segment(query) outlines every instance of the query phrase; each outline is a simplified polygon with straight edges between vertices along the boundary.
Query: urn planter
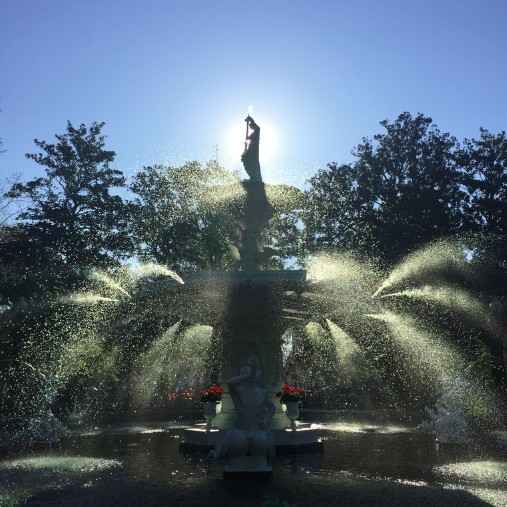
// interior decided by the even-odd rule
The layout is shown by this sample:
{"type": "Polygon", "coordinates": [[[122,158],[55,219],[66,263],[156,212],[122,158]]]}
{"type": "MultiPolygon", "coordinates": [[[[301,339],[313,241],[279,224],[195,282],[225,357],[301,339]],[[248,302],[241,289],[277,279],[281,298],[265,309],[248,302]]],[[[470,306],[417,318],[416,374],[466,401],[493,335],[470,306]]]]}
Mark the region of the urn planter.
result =
{"type": "Polygon", "coordinates": [[[299,416],[299,407],[301,402],[299,401],[294,401],[292,402],[285,402],[284,404],[286,407],[286,414],[287,416],[290,420],[290,428],[295,431],[296,429],[296,420],[299,416]]]}
{"type": "Polygon", "coordinates": [[[203,407],[203,415],[207,422],[206,426],[206,430],[208,433],[211,429],[212,425],[212,421],[216,416],[216,410],[218,402],[201,402],[201,403],[203,407]]]}

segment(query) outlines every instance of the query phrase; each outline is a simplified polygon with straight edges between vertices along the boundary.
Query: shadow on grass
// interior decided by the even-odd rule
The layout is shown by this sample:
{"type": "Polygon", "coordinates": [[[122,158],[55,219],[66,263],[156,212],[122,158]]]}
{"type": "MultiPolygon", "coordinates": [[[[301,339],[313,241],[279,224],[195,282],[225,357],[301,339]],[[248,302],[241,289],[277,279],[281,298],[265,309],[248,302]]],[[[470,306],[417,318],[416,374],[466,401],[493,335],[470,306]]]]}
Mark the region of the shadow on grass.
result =
{"type": "Polygon", "coordinates": [[[451,507],[455,506],[480,507],[505,505],[506,491],[490,490],[490,499],[485,501],[463,489],[448,489],[436,484],[405,484],[393,481],[368,479],[351,475],[329,476],[300,476],[296,482],[286,481],[279,477],[267,482],[242,481],[238,482],[225,481],[219,477],[186,476],[184,480],[168,477],[166,483],[153,483],[148,480],[133,477],[120,469],[115,468],[98,471],[64,471],[12,469],[3,474],[4,484],[0,493],[0,506],[5,507],[51,507],[72,505],[73,507],[96,506],[105,507],[136,506],[222,507],[226,506],[257,507],[363,506],[376,507],[419,505],[427,507],[451,507]]]}

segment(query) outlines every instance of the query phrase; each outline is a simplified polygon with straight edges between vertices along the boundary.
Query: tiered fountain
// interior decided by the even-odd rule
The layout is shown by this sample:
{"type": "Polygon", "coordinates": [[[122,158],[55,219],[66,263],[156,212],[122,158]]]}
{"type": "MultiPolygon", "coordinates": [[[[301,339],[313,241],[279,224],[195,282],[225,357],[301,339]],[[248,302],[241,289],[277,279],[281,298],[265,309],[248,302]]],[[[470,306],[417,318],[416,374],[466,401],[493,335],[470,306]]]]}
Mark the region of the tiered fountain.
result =
{"type": "Polygon", "coordinates": [[[259,128],[249,115],[246,120],[247,124],[247,138],[242,159],[246,172],[251,178],[242,182],[238,197],[233,206],[239,230],[239,238],[236,244],[229,246],[236,261],[236,271],[198,273],[185,278],[185,294],[193,294],[192,298],[184,297],[184,302],[176,311],[180,318],[212,326],[218,330],[223,340],[224,357],[221,378],[224,389],[221,401],[221,409],[211,423],[213,428],[197,425],[185,432],[185,439],[181,446],[182,451],[206,451],[223,440],[228,431],[235,426],[236,412],[226,381],[237,374],[252,355],[260,359],[259,367],[262,376],[260,382],[276,407],[276,411],[270,421],[269,428],[274,435],[277,453],[314,452],[323,449],[316,430],[305,424],[291,422],[276,396],[282,385],[282,337],[285,331],[294,325],[307,322],[313,314],[308,308],[308,302],[300,296],[305,289],[306,271],[280,271],[270,270],[270,257],[276,253],[273,249],[264,247],[264,231],[269,221],[275,214],[294,209],[302,203],[302,194],[298,189],[281,185],[273,186],[262,183],[259,161],[259,128]]]}

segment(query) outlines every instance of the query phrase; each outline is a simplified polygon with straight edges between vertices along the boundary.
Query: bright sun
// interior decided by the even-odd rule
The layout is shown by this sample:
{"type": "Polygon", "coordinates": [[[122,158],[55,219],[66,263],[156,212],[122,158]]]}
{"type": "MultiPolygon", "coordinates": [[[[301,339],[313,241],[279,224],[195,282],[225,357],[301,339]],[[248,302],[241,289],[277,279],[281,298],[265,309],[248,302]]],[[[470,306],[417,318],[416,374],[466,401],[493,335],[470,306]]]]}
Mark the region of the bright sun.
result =
{"type": "MultiPolygon", "coordinates": [[[[235,160],[241,161],[241,156],[244,150],[244,145],[246,133],[246,124],[244,121],[234,126],[229,135],[228,142],[228,147],[229,155],[235,160]]],[[[274,132],[269,126],[262,122],[259,122],[260,129],[259,160],[261,164],[270,159],[274,152],[276,143],[274,132]]]]}

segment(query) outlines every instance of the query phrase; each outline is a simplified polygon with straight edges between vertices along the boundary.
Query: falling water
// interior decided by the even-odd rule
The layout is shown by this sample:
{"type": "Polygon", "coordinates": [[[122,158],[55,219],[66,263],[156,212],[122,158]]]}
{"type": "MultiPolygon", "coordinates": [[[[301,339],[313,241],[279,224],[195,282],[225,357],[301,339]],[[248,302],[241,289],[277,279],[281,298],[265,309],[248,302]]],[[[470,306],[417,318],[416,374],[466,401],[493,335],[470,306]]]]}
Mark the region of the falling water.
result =
{"type": "Polygon", "coordinates": [[[465,364],[458,351],[443,342],[435,333],[422,329],[420,324],[415,319],[390,312],[379,314],[371,314],[367,316],[385,322],[390,330],[390,334],[395,341],[395,348],[405,364],[410,366],[410,372],[420,382],[424,382],[439,389],[442,385],[444,378],[456,378],[464,368],[465,364]]]}
{"type": "Polygon", "coordinates": [[[467,318],[479,327],[483,328],[489,333],[496,336],[500,339],[503,339],[503,335],[488,311],[487,307],[468,292],[457,288],[424,286],[423,288],[406,290],[399,292],[382,295],[383,298],[400,297],[408,297],[437,303],[449,310],[457,310],[462,314],[466,314],[467,318]]]}
{"type": "Polygon", "coordinates": [[[101,302],[117,302],[120,300],[113,298],[105,297],[98,294],[90,293],[75,293],[68,296],[60,298],[60,301],[64,303],[76,304],[91,305],[97,304],[101,302]]]}
{"type": "Polygon", "coordinates": [[[176,273],[168,269],[164,266],[158,264],[152,263],[146,263],[135,266],[134,271],[139,274],[139,278],[144,278],[155,275],[160,275],[169,277],[175,280],[180,284],[184,284],[183,279],[176,273]]]}
{"type": "Polygon", "coordinates": [[[100,272],[96,272],[95,276],[98,280],[102,282],[108,287],[114,290],[119,292],[128,297],[131,297],[129,293],[117,282],[109,276],[104,273],[100,272]]]}
{"type": "Polygon", "coordinates": [[[204,368],[205,356],[211,344],[211,335],[212,329],[208,326],[193,326],[181,332],[181,323],[177,323],[166,331],[159,339],[153,341],[147,350],[136,359],[132,369],[131,388],[132,396],[131,407],[138,410],[150,406],[156,406],[164,403],[165,399],[155,400],[156,396],[167,396],[167,394],[202,386],[205,372],[204,368]]]}

